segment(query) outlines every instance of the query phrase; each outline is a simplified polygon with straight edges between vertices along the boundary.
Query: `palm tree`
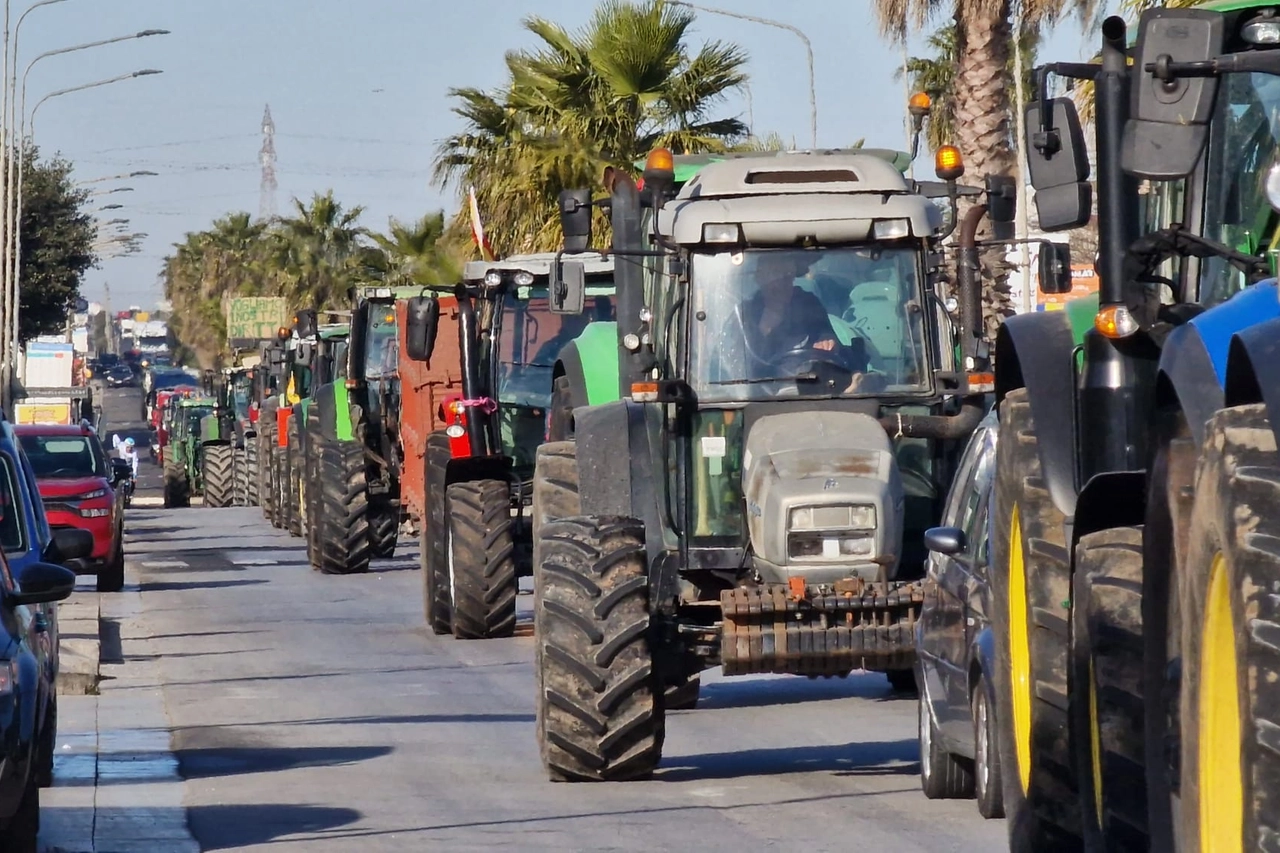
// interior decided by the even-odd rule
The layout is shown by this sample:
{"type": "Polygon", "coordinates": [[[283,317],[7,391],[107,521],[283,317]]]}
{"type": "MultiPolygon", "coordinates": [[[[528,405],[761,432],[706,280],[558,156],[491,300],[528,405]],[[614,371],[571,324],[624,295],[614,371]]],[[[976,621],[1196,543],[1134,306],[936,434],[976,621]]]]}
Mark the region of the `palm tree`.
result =
{"type": "Polygon", "coordinates": [[[415,222],[407,223],[391,218],[386,234],[375,233],[371,235],[375,245],[368,250],[363,259],[367,277],[392,285],[413,284],[426,286],[443,284],[457,280],[459,276],[458,266],[443,250],[441,243],[445,230],[444,212],[425,215],[415,222]]]}
{"type": "MultiPolygon", "coordinates": [[[[438,149],[434,175],[439,185],[474,186],[491,240],[499,254],[554,248],[560,241],[554,201],[563,187],[596,185],[607,166],[628,170],[654,147],[664,145],[678,153],[721,152],[746,135],[746,126],[736,118],[715,118],[714,111],[729,91],[744,83],[745,54],[735,46],[712,41],[691,55],[685,43],[694,13],[658,0],[604,0],[582,32],[574,33],[540,17],[527,19],[523,25],[542,42],[537,49],[507,54],[508,83],[492,93],[469,88],[450,90],[465,130],[445,140],[438,149]]],[[[463,213],[449,231],[469,234],[463,213]]]]}
{"type": "Polygon", "coordinates": [[[286,293],[293,303],[322,309],[332,307],[345,300],[346,289],[358,279],[359,263],[367,232],[357,224],[364,207],[344,208],[329,190],[326,194],[315,193],[309,205],[297,199],[293,199],[294,215],[281,218],[273,232],[269,251],[276,266],[285,273],[286,293]]]}

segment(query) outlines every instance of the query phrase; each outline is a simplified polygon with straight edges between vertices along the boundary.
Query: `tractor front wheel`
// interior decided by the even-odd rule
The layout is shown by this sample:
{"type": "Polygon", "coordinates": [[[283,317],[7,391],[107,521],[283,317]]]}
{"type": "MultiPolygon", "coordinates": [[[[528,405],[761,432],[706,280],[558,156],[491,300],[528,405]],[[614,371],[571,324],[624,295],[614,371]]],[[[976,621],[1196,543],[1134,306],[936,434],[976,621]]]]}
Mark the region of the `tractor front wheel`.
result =
{"type": "Polygon", "coordinates": [[[451,484],[448,488],[446,501],[449,514],[448,562],[451,586],[453,635],[459,639],[483,639],[509,637],[513,634],[516,622],[516,598],[518,590],[510,509],[510,488],[505,480],[481,480],[451,484]]]}
{"type": "Polygon", "coordinates": [[[331,441],[322,446],[320,457],[320,524],[317,542],[320,553],[320,570],[326,574],[350,574],[367,572],[370,560],[368,507],[364,448],[360,443],[349,441],[331,441]]]}
{"type": "Polygon", "coordinates": [[[648,778],[661,758],[664,735],[664,708],[651,645],[647,570],[643,525],[634,519],[577,517],[546,522],[542,527],[534,613],[537,675],[536,719],[542,760],[553,781],[623,781],[648,778]]]}
{"type": "Polygon", "coordinates": [[[428,435],[425,458],[424,498],[427,504],[421,531],[421,570],[423,579],[424,613],[427,624],[436,635],[450,634],[452,614],[447,546],[447,517],[445,496],[447,487],[447,465],[452,456],[447,435],[441,430],[428,435]]]}
{"type": "Polygon", "coordinates": [[[220,508],[231,506],[234,499],[234,461],[233,450],[229,444],[210,444],[203,447],[202,462],[203,498],[205,507],[220,508]]]}
{"type": "Polygon", "coordinates": [[[185,470],[182,465],[174,459],[175,454],[171,447],[165,455],[163,490],[163,502],[165,508],[182,508],[190,506],[190,484],[185,470]]]}
{"type": "Polygon", "coordinates": [[[399,507],[384,500],[370,501],[369,519],[370,545],[373,557],[387,559],[394,557],[399,531],[399,507]]]}

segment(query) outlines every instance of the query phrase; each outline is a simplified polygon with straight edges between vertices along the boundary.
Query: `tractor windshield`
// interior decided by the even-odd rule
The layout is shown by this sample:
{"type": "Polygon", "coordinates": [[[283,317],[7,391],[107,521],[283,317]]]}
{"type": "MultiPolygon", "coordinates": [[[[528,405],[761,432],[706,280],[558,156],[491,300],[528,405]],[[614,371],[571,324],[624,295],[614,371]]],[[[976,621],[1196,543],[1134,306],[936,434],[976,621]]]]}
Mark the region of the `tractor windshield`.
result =
{"type": "Polygon", "coordinates": [[[921,309],[920,260],[917,249],[870,246],[822,250],[784,249],[694,255],[689,376],[701,402],[733,402],[785,396],[816,397],[900,394],[927,391],[930,378],[921,309]]]}
{"type": "Polygon", "coordinates": [[[593,283],[588,288],[585,309],[581,315],[551,314],[548,304],[547,287],[523,287],[508,291],[503,297],[498,364],[498,399],[504,403],[545,409],[550,403],[553,369],[561,350],[578,336],[590,322],[614,320],[614,300],[612,296],[600,293],[598,288],[612,290],[593,283]]]}
{"type": "Polygon", "coordinates": [[[394,309],[391,305],[373,304],[369,310],[369,324],[366,336],[366,378],[373,379],[395,376],[398,368],[398,345],[396,319],[394,309]]]}
{"type": "MultiPolygon", "coordinates": [[[[1280,244],[1280,234],[1275,213],[1266,198],[1265,185],[1268,171],[1276,161],[1277,142],[1280,137],[1280,77],[1267,74],[1229,74],[1221,79],[1214,121],[1215,137],[1210,155],[1205,204],[1205,236],[1251,254],[1262,255],[1280,244]]],[[[1244,274],[1217,258],[1204,260],[1201,270],[1201,301],[1207,304],[1217,304],[1245,287],[1244,274]]]]}

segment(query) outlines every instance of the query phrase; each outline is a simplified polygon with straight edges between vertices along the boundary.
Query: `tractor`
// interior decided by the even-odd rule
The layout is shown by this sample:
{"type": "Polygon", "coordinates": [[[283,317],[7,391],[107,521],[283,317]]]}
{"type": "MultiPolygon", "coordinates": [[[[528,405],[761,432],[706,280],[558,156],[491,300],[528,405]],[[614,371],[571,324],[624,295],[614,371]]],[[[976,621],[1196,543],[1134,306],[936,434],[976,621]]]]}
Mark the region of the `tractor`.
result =
{"type": "MultiPolygon", "coordinates": [[[[570,343],[585,356],[592,352],[583,335],[603,345],[607,339],[587,332],[597,326],[608,329],[607,345],[595,354],[615,361],[613,261],[596,255],[577,261],[584,265],[584,296],[591,309],[572,314],[550,312],[550,276],[557,257],[553,254],[515,255],[498,262],[474,261],[465,265],[463,282],[456,290],[462,395],[443,400],[443,426],[426,437],[425,512],[422,521],[422,560],[425,616],[435,634],[453,633],[458,639],[485,639],[513,635],[519,579],[532,574],[532,485],[537,447],[547,439],[555,367],[570,343]]],[[[436,322],[438,298],[426,297],[409,302],[409,358],[429,362],[436,336],[418,332],[424,321],[436,322]]]]}
{"type": "Polygon", "coordinates": [[[208,369],[203,376],[203,390],[205,398],[213,402],[213,410],[201,420],[199,433],[200,449],[200,478],[205,507],[216,508],[232,506],[236,501],[235,442],[236,437],[235,426],[236,414],[230,394],[229,376],[208,369]]]}
{"type": "Polygon", "coordinates": [[[660,760],[668,695],[687,697],[703,669],[720,665],[726,675],[765,673],[843,676],[858,668],[886,672],[895,686],[914,683],[914,626],[925,595],[923,531],[936,523],[963,444],[986,412],[992,380],[982,346],[976,231],[986,216],[1004,232],[1013,220],[1012,185],[996,178],[983,190],[958,186],[964,168],[954,147],[937,152],[939,184],[928,187],[908,180],[889,158],[859,151],[797,152],[708,163],[677,191],[671,152],[656,149],[645,164],[643,192],[627,174],[609,170],[610,197],[594,203],[588,190],[565,191],[559,199],[566,246],[551,275],[551,311],[578,314],[585,306],[585,266],[573,257],[589,249],[593,208],[609,210],[615,259],[617,391],[613,402],[573,406],[562,429],[572,438],[538,448],[533,486],[536,731],[543,761],[552,779],[586,781],[643,779],[660,760]],[[944,275],[942,242],[959,225],[955,290],[944,275]],[[960,195],[980,197],[960,222],[956,213],[960,195]],[[935,193],[948,200],[949,226],[935,193]]]}
{"type": "Polygon", "coordinates": [[[399,345],[396,301],[423,293],[423,287],[368,287],[355,288],[349,345],[346,349],[342,383],[333,378],[315,388],[315,400],[305,428],[316,450],[309,460],[320,479],[311,505],[317,510],[309,523],[308,538],[321,545],[316,550],[320,570],[333,575],[366,572],[371,557],[386,558],[394,555],[401,521],[400,481],[403,461],[399,434],[401,399],[398,373],[399,345]]]}
{"type": "Polygon", "coordinates": [[[286,467],[294,500],[291,521],[296,523],[298,534],[306,539],[308,560],[312,568],[323,569],[322,552],[318,545],[317,531],[323,517],[321,500],[325,485],[321,479],[318,467],[323,454],[323,438],[319,432],[320,414],[315,393],[344,381],[350,329],[349,324],[326,324],[318,326],[315,341],[301,344],[296,361],[301,369],[301,379],[297,386],[300,398],[289,414],[287,425],[287,455],[286,467]]]}
{"type": "Polygon", "coordinates": [[[202,425],[207,417],[214,415],[217,401],[210,397],[190,396],[176,399],[171,406],[167,426],[169,440],[163,451],[163,503],[166,508],[189,507],[191,496],[204,494],[202,425]]]}
{"type": "Polygon", "coordinates": [[[1143,13],[1132,43],[1122,18],[1104,21],[1100,63],[1053,63],[1039,70],[1041,95],[1028,109],[1026,144],[1041,229],[1062,231],[1090,221],[1092,196],[1082,127],[1071,100],[1048,97],[1051,75],[1093,80],[1095,89],[1099,293],[1086,329],[1071,321],[1078,311],[1023,314],[1004,322],[993,354],[1000,429],[991,535],[992,599],[1000,753],[1011,850],[1262,850],[1276,838],[1274,797],[1280,796],[1280,753],[1272,744],[1280,719],[1274,688],[1280,620],[1280,531],[1273,510],[1277,502],[1276,419],[1280,414],[1280,305],[1273,280],[1280,188],[1276,154],[1280,135],[1280,5],[1234,0],[1143,13]]]}

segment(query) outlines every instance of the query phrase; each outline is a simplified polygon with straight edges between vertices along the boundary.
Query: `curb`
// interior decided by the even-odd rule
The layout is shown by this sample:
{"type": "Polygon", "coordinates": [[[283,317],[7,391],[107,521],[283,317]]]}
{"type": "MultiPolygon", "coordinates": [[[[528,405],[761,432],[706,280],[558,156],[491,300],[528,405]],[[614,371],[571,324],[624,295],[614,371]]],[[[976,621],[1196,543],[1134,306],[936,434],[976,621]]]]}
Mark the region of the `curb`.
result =
{"type": "Polygon", "coordinates": [[[100,678],[100,665],[101,649],[99,629],[100,605],[98,592],[88,589],[77,589],[68,600],[58,605],[56,615],[59,637],[59,669],[56,683],[58,695],[97,695],[100,678]]]}

